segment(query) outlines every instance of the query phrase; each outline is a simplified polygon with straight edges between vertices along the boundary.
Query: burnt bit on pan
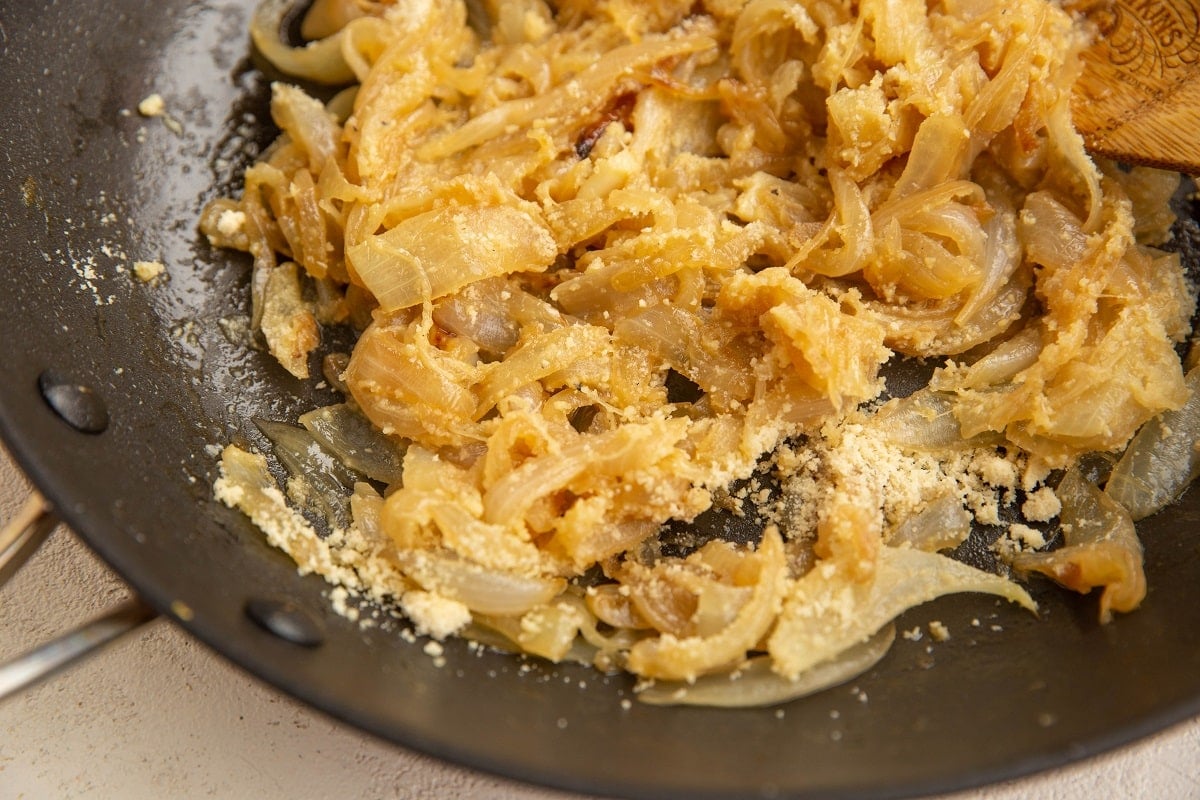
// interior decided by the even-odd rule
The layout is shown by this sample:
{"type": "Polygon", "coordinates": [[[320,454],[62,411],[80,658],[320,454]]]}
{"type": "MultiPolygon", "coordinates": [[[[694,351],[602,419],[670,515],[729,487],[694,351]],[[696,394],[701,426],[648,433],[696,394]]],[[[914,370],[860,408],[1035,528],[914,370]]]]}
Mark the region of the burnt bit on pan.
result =
{"type": "Polygon", "coordinates": [[[620,122],[628,130],[632,130],[632,114],[637,98],[637,92],[627,92],[616,97],[597,119],[584,129],[574,146],[575,152],[580,159],[586,159],[609,125],[614,122],[620,122]]]}

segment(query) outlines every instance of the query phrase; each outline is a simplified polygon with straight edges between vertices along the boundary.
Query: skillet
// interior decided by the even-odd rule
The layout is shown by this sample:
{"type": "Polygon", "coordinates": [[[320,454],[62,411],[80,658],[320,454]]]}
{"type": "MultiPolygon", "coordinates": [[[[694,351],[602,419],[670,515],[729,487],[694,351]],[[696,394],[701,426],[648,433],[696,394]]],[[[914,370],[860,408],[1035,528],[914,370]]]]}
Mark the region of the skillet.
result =
{"type": "MultiPolygon", "coordinates": [[[[1101,628],[1094,600],[1033,583],[1041,619],[976,596],[948,597],[902,616],[900,629],[940,619],[953,637],[932,647],[900,639],[882,663],[853,683],[774,711],[623,707],[632,685],[581,667],[553,666],[449,643],[443,668],[385,624],[366,630],[329,611],[328,586],[315,576],[304,577],[242,517],[212,500],[216,446],[233,440],[261,444],[250,418],[288,419],[335,396],[287,375],[267,354],[244,347],[229,322],[248,312],[247,264],[239,255],[211,250],[194,229],[205,201],[236,190],[235,175],[273,136],[266,113],[267,83],[248,56],[248,0],[0,2],[0,142],[0,207],[4,219],[0,247],[0,433],[14,457],[67,523],[149,603],[236,664],[313,706],[391,741],[465,765],[567,790],[641,798],[816,797],[859,798],[911,796],[968,787],[1045,769],[1119,745],[1200,712],[1200,606],[1189,593],[1200,578],[1199,493],[1141,524],[1150,588],[1142,609],[1101,628]],[[52,410],[43,396],[55,387],[81,384],[101,403],[107,422],[97,434],[78,431],[52,410]],[[292,605],[310,637],[273,635],[248,615],[283,600],[292,605]],[[148,285],[129,276],[134,260],[166,263],[169,279],[148,285]],[[144,118],[131,109],[153,92],[165,98],[168,118],[144,118]]],[[[1180,229],[1180,242],[1197,240],[1193,221],[1180,229]]]]}

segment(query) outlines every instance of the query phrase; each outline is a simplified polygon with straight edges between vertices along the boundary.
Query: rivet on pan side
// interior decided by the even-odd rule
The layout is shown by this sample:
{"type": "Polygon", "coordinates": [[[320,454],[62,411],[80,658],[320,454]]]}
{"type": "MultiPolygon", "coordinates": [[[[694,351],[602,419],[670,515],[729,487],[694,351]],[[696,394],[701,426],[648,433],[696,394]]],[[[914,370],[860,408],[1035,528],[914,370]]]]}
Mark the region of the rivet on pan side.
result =
{"type": "Polygon", "coordinates": [[[105,430],[109,422],[109,417],[105,403],[94,389],[52,369],[48,369],[39,374],[38,383],[42,396],[53,411],[62,419],[78,431],[91,434],[98,434],[105,430]]]}
{"type": "Polygon", "coordinates": [[[324,633],[319,623],[305,610],[289,601],[274,599],[252,598],[245,604],[245,613],[262,628],[291,643],[307,647],[316,647],[324,642],[324,633]]]}

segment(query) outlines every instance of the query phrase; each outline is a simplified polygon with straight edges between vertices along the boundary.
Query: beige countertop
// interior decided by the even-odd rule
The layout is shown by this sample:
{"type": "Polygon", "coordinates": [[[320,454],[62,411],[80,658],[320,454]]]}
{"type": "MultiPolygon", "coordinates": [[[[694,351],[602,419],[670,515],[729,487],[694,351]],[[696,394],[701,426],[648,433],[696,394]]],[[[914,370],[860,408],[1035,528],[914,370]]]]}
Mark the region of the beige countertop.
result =
{"type": "MultiPolygon", "coordinates": [[[[23,798],[289,798],[493,798],[497,800],[570,800],[574,796],[521,785],[453,766],[378,741],[309,709],[244,674],[166,622],[157,622],[126,638],[98,656],[0,706],[0,800],[23,798]]],[[[942,800],[1044,798],[1048,800],[1093,800],[1099,797],[1200,798],[1200,720],[1193,720],[1125,749],[1047,774],[953,796],[942,800]]],[[[110,607],[128,593],[122,583],[66,530],[60,529],[0,594],[0,661],[110,607]]],[[[0,520],[10,519],[24,493],[24,481],[0,450],[0,520]]]]}

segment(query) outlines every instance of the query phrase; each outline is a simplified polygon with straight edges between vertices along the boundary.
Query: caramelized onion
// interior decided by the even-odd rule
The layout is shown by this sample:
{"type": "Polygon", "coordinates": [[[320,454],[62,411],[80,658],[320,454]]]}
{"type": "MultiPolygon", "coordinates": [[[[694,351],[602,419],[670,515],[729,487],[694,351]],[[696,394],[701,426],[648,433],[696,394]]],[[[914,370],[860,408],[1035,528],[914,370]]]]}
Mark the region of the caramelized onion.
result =
{"type": "Polygon", "coordinates": [[[776,671],[790,679],[798,678],[805,670],[834,657],[848,647],[869,637],[905,610],[946,594],[964,592],[982,592],[1005,598],[1031,611],[1036,611],[1036,604],[1025,590],[1010,580],[978,570],[944,556],[919,550],[885,547],[880,550],[873,580],[865,584],[855,583],[833,563],[819,565],[795,583],[768,643],[776,671]]]}
{"type": "MultiPolygon", "coordinates": [[[[201,223],[211,242],[252,253],[250,328],[289,372],[305,378],[321,325],[347,323],[360,334],[351,358],[327,377],[349,402],[304,415],[304,429],[264,422],[296,505],[324,516],[334,532],[322,540],[285,502],[261,458],[231,449],[222,460],[221,499],[243,509],[280,546],[329,579],[394,600],[421,632],[481,632],[531,655],[626,670],[659,682],[644,701],[752,705],[781,702],[865,670],[886,650],[897,613],[950,591],[985,591],[1033,609],[1029,594],[1011,582],[938,555],[967,537],[972,514],[991,524],[1019,489],[1091,452],[1117,452],[1141,426],[1107,489],[1140,516],[1168,503],[1197,472],[1194,376],[1185,381],[1173,346],[1186,338],[1196,302],[1176,257],[1147,249],[1168,230],[1171,176],[1095,166],[1070,125],[1069,102],[1082,37],[1075,17],[1049,0],[945,4],[907,0],[861,3],[487,3],[436,1],[317,0],[302,28],[314,43],[290,48],[281,38],[290,0],[268,0],[253,18],[256,46],[283,71],[328,83],[356,82],[326,107],[297,87],[273,86],[271,113],[283,134],[246,173],[243,198],[213,202],[201,223]],[[676,540],[673,527],[734,499],[757,503],[790,528],[767,530],[758,547],[676,540]],[[893,354],[947,359],[926,388],[881,406],[881,365],[893,354]],[[783,496],[752,484],[768,457],[781,472],[783,496]],[[611,582],[583,597],[593,578],[611,582]]],[[[1014,556],[1017,571],[1043,571],[1074,590],[1102,587],[1101,616],[1135,607],[1145,589],[1136,534],[1121,507],[1070,472],[1061,487],[1066,547],[1014,556]]],[[[1042,521],[1053,503],[1032,501],[1021,512],[1042,521]]]]}
{"type": "Polygon", "coordinates": [[[1168,411],[1146,423],[1132,440],[1110,475],[1105,487],[1105,493],[1125,508],[1136,521],[1155,513],[1177,499],[1200,473],[1200,452],[1196,449],[1200,439],[1200,368],[1193,368],[1185,378],[1190,397],[1181,409],[1168,411]]]}
{"type": "Polygon", "coordinates": [[[953,548],[966,541],[971,531],[972,518],[957,495],[951,493],[943,495],[915,514],[906,519],[897,526],[887,540],[889,545],[895,547],[909,546],[916,549],[932,552],[953,548]]]}
{"type": "Polygon", "coordinates": [[[1068,588],[1085,593],[1096,587],[1103,587],[1099,605],[1099,616],[1102,623],[1110,622],[1113,611],[1127,612],[1136,608],[1145,596],[1146,588],[1141,545],[1128,512],[1089,482],[1078,470],[1070,470],[1059,484],[1057,494],[1062,503],[1061,518],[1065,547],[1049,552],[1019,553],[1012,558],[1012,567],[1023,572],[1040,572],[1068,588]]]}
{"type": "Polygon", "coordinates": [[[655,681],[638,690],[637,699],[651,705],[689,705],[732,708],[765,707],[789,702],[850,681],[872,668],[890,649],[895,637],[895,626],[889,624],[864,641],[846,648],[834,658],[805,670],[793,680],[784,677],[773,671],[770,656],[760,656],[750,659],[730,672],[705,675],[690,683],[685,681],[655,681]]]}
{"type": "Polygon", "coordinates": [[[299,421],[320,444],[338,457],[342,463],[372,479],[388,485],[400,482],[402,475],[404,448],[378,430],[360,413],[346,403],[316,409],[300,416],[299,421]]]}
{"type": "Polygon", "coordinates": [[[341,51],[341,30],[330,36],[299,47],[292,47],[283,40],[283,25],[295,5],[294,0],[261,0],[251,21],[250,34],[255,45],[271,63],[286,73],[302,79],[329,84],[345,84],[354,78],[354,73],[346,63],[341,51]]]}
{"type": "Polygon", "coordinates": [[[432,551],[402,551],[397,552],[396,561],[404,573],[426,590],[462,603],[476,613],[498,616],[520,616],[535,607],[549,602],[562,591],[565,583],[562,579],[527,577],[486,569],[449,554],[432,551]]]}
{"type": "Polygon", "coordinates": [[[255,424],[271,440],[276,455],[293,477],[303,483],[302,503],[320,512],[333,530],[349,528],[351,522],[349,496],[360,476],[349,468],[334,454],[324,449],[312,435],[303,428],[284,423],[256,419],[255,424]]]}

